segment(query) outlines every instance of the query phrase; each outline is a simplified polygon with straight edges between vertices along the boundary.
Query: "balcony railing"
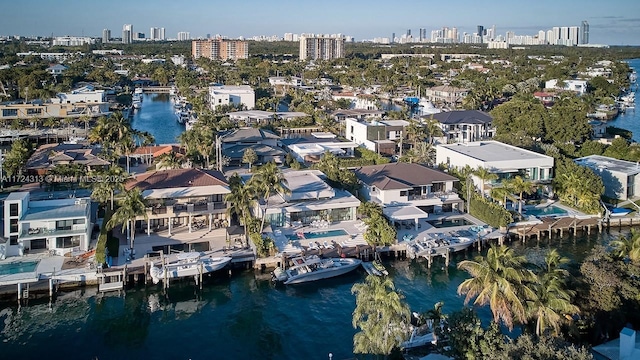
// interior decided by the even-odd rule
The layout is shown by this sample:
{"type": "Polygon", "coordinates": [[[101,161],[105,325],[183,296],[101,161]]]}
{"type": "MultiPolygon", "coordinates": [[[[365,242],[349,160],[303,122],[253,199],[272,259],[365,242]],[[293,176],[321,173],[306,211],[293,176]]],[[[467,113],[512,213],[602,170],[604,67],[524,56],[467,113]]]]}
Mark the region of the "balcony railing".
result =
{"type": "Polygon", "coordinates": [[[87,229],[85,225],[74,229],[62,230],[57,229],[39,228],[30,228],[22,231],[19,237],[21,239],[31,239],[52,237],[56,237],[68,235],[77,235],[86,233],[87,229]]]}
{"type": "Polygon", "coordinates": [[[193,213],[212,212],[215,210],[223,210],[227,208],[226,203],[222,202],[209,202],[205,203],[197,203],[199,204],[185,203],[177,204],[166,206],[158,206],[150,208],[149,209],[152,215],[177,214],[182,213],[180,212],[193,213]]]}
{"type": "Polygon", "coordinates": [[[407,199],[411,201],[416,200],[424,200],[438,198],[446,197],[446,198],[457,193],[449,191],[447,192],[434,192],[426,194],[416,195],[409,195],[407,199]]]}

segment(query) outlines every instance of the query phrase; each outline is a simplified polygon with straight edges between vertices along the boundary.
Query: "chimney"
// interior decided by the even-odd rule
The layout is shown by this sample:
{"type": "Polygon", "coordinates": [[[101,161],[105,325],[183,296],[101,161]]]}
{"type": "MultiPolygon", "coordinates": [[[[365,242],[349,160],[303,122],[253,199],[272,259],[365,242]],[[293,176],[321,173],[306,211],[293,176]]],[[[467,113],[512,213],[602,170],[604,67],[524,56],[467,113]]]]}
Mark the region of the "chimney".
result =
{"type": "Polygon", "coordinates": [[[620,335],[620,347],[619,360],[632,360],[632,355],[635,349],[636,337],[636,332],[628,327],[626,327],[621,330],[620,335]]]}

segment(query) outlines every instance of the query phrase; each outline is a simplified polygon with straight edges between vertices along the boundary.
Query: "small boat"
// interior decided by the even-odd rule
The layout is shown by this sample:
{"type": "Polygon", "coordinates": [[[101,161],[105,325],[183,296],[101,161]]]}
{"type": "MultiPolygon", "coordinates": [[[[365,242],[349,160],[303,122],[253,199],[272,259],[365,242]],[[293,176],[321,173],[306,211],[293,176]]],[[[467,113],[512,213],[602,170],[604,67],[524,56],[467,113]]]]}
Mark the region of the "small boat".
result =
{"type": "Polygon", "coordinates": [[[134,91],[134,94],[141,94],[143,93],[143,89],[140,87],[136,87],[134,91]]]}
{"type": "Polygon", "coordinates": [[[372,262],[362,262],[362,266],[369,275],[371,275],[381,277],[383,276],[383,273],[378,270],[373,264],[372,262]]]}
{"type": "Polygon", "coordinates": [[[198,252],[180,253],[175,261],[158,267],[151,260],[150,265],[150,274],[154,284],[156,284],[165,279],[173,279],[191,276],[196,276],[213,272],[221,269],[231,262],[232,257],[215,257],[198,252]]]}
{"type": "Polygon", "coordinates": [[[387,275],[389,274],[385,267],[380,260],[374,260],[372,263],[372,264],[377,271],[381,273],[385,276],[389,276],[387,275]]]}
{"type": "Polygon", "coordinates": [[[408,340],[403,342],[400,347],[402,349],[410,349],[423,346],[430,344],[437,344],[437,339],[435,334],[430,327],[425,325],[420,327],[414,327],[408,340]]]}
{"type": "Polygon", "coordinates": [[[285,270],[281,267],[276,268],[273,273],[274,279],[287,285],[319,280],[334,277],[345,274],[355,269],[361,265],[362,261],[358,259],[348,258],[330,258],[324,259],[315,255],[307,257],[297,257],[292,259],[293,266],[285,270]]]}

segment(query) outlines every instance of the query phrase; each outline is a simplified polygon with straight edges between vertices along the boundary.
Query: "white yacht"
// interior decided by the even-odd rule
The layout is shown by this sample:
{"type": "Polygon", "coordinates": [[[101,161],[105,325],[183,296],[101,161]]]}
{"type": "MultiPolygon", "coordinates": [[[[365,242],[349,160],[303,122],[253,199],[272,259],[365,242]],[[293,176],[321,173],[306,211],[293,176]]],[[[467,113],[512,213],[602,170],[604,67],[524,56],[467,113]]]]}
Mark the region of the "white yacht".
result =
{"type": "Polygon", "coordinates": [[[156,266],[151,260],[150,265],[150,274],[154,284],[156,284],[165,279],[173,279],[191,276],[198,276],[202,271],[202,274],[207,274],[221,269],[231,262],[232,257],[215,257],[198,252],[190,252],[188,253],[182,253],[178,255],[177,260],[164,265],[156,266]]]}
{"type": "Polygon", "coordinates": [[[333,277],[345,274],[355,269],[361,265],[362,261],[358,259],[348,258],[330,258],[324,259],[314,255],[307,257],[297,257],[292,259],[293,266],[285,270],[280,267],[275,269],[273,273],[274,279],[283,283],[286,285],[291,284],[295,284],[324,279],[333,277]]]}

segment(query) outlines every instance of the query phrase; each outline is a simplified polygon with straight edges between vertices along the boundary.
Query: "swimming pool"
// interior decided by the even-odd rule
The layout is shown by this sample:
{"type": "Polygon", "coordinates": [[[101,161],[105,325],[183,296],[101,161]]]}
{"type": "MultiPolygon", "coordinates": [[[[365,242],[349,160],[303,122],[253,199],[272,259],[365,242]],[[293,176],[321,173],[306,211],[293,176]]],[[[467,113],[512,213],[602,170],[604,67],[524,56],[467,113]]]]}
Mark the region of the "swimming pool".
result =
{"type": "Polygon", "coordinates": [[[546,207],[540,208],[530,208],[526,209],[526,215],[532,215],[536,217],[560,216],[567,216],[568,212],[562,208],[552,205],[546,207]]]}
{"type": "Polygon", "coordinates": [[[302,237],[297,234],[287,235],[288,240],[298,240],[303,239],[312,240],[322,238],[331,237],[346,236],[350,234],[342,229],[334,229],[336,230],[331,230],[311,232],[306,232],[302,233],[302,237]]]}
{"type": "Polygon", "coordinates": [[[467,220],[468,219],[462,218],[456,218],[454,219],[444,219],[427,221],[428,223],[436,228],[441,228],[452,227],[461,226],[474,225],[474,223],[467,220]]]}
{"type": "Polygon", "coordinates": [[[39,262],[40,261],[18,261],[4,264],[0,264],[0,275],[9,275],[27,272],[34,272],[39,262]]]}

